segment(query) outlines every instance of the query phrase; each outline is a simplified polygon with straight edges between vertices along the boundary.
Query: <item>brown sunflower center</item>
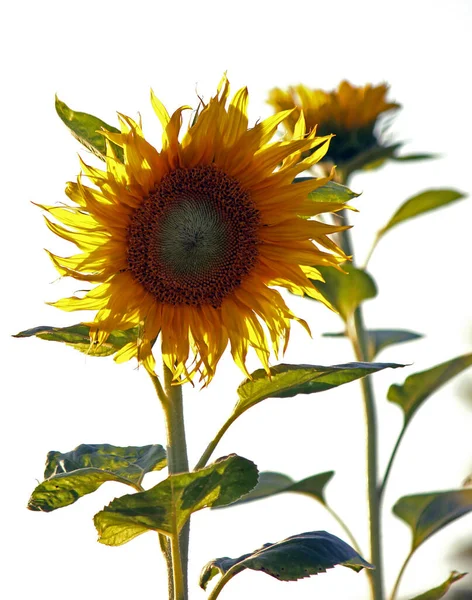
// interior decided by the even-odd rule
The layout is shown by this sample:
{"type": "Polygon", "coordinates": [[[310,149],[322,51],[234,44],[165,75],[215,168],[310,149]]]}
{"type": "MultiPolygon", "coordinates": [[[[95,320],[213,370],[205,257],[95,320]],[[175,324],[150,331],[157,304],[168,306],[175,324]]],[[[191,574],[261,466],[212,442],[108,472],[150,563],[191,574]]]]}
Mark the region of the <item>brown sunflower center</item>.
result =
{"type": "Polygon", "coordinates": [[[183,304],[198,306],[206,304],[218,307],[226,296],[239,286],[242,280],[254,267],[257,257],[259,214],[248,192],[242,189],[238,181],[214,166],[199,166],[191,169],[177,169],[165,176],[158,186],[143,202],[133,215],[128,233],[128,264],[133,275],[159,302],[176,305],[183,304]]]}

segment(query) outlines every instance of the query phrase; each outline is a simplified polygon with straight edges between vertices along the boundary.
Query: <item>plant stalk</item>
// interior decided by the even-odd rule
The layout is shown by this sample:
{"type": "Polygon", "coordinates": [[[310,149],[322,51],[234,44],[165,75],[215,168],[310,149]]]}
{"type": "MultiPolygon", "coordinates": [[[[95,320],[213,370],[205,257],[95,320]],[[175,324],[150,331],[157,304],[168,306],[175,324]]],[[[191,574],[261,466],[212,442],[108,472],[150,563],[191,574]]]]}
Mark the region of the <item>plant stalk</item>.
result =
{"type": "MultiPolygon", "coordinates": [[[[363,396],[367,431],[367,475],[370,553],[370,559],[376,568],[368,571],[368,574],[373,600],[384,600],[381,534],[380,501],[378,487],[378,440],[377,421],[374,395],[369,375],[361,379],[362,392],[363,396]]],[[[357,307],[353,317],[347,324],[347,332],[352,344],[357,361],[369,361],[365,326],[361,307],[357,307]]],[[[349,229],[341,232],[341,247],[348,256],[353,256],[353,249],[349,229]]],[[[341,211],[339,216],[343,218],[344,224],[347,224],[346,211],[341,211]]],[[[347,178],[340,182],[347,186],[347,178]]]]}
{"type": "MultiPolygon", "coordinates": [[[[185,430],[183,411],[182,385],[172,385],[173,376],[171,370],[164,364],[163,368],[164,374],[164,389],[157,377],[151,376],[154,385],[165,415],[167,439],[167,462],[169,475],[185,472],[188,472],[188,461],[185,430]]],[[[188,580],[187,576],[188,560],[189,530],[190,525],[188,521],[179,535],[172,536],[165,541],[160,538],[161,548],[166,559],[169,577],[173,580],[169,582],[169,599],[174,600],[188,600],[188,580]]],[[[173,530],[177,531],[176,525],[173,530]]]]}

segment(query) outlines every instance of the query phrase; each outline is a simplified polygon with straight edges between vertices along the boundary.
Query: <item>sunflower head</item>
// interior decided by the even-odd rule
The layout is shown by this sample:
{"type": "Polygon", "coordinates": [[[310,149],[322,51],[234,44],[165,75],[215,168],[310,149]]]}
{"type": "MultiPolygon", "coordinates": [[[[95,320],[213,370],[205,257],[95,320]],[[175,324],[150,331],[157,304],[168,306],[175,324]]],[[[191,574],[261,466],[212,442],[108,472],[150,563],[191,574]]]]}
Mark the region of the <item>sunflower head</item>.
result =
{"type": "Polygon", "coordinates": [[[66,311],[95,310],[94,320],[88,322],[93,344],[103,344],[114,330],[136,330],[138,334],[115,355],[118,362],[136,358],[154,373],[156,350],[173,373],[176,382],[198,377],[208,384],[225,349],[229,344],[234,361],[247,376],[246,357],[251,348],[268,371],[271,351],[276,354],[287,345],[292,320],[308,326],[291,312],[275,285],[328,304],[312,282],[321,279],[317,265],[338,267],[346,257],[328,235],[345,229],[316,220],[320,214],[344,209],[343,203],[318,201],[310,193],[327,183],[332,176],[293,183],[295,176],[320,160],[328,150],[330,136],[316,137],[314,131],[306,135],[304,114],[300,113],[289,140],[271,141],[278,127],[294,110],[281,111],[249,128],[247,115],[248,91],[243,87],[229,100],[229,83],[224,77],[216,94],[183,126],[187,105],[170,114],[153,93],[150,99],[163,131],[161,148],[156,149],[144,137],[140,123],[119,114],[120,130],[101,130],[106,142],[105,169],[82,163],[82,171],[76,182],[65,188],[70,201],[61,206],[45,206],[51,231],[75,244],[80,252],[65,258],[50,254],[59,274],[92,284],[87,292],[53,303],[66,311]]]}
{"type": "Polygon", "coordinates": [[[373,86],[369,84],[363,87],[357,87],[343,80],[336,90],[329,92],[308,88],[302,84],[283,90],[276,88],[271,91],[268,101],[276,111],[296,108],[286,121],[287,128],[292,134],[298,116],[303,111],[305,115],[307,132],[316,127],[319,135],[326,135],[331,133],[335,136],[323,161],[338,165],[342,171],[347,165],[359,168],[383,158],[397,149],[398,145],[388,146],[383,143],[378,128],[380,118],[385,112],[400,108],[399,104],[387,101],[388,86],[384,84],[373,86]]]}

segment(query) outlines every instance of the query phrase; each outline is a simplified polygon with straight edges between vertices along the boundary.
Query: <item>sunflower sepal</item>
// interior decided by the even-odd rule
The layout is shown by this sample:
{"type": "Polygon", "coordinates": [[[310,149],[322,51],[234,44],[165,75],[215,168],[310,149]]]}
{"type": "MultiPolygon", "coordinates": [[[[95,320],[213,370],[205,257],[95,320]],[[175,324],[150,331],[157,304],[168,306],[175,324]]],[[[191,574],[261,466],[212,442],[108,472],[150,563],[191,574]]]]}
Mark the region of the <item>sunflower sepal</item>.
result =
{"type": "Polygon", "coordinates": [[[47,456],[44,475],[44,481],[37,486],[30,497],[27,508],[33,511],[49,512],[71,505],[82,497],[95,491],[104,483],[108,481],[114,481],[130,486],[137,491],[143,490],[141,484],[144,476],[151,471],[158,471],[166,467],[166,453],[162,445],[133,446],[123,447],[106,444],[81,444],[73,450],[65,453],[50,451],[47,456]]]}
{"type": "MultiPolygon", "coordinates": [[[[111,133],[120,134],[120,130],[97,117],[90,114],[73,110],[63,102],[56,95],[55,100],[55,106],[57,114],[70,131],[73,136],[85,147],[101,160],[105,161],[107,156],[105,138],[100,131],[104,130],[111,133]]],[[[124,153],[122,148],[115,144],[113,144],[114,151],[119,161],[123,162],[124,153]]]]}
{"type": "Polygon", "coordinates": [[[126,330],[115,330],[109,333],[107,339],[100,344],[94,339],[90,332],[90,326],[82,323],[77,324],[65,327],[43,326],[34,327],[17,333],[13,337],[19,338],[36,337],[43,340],[59,342],[63,343],[87,355],[97,357],[107,357],[117,353],[130,343],[136,345],[139,333],[138,327],[131,328],[126,330]]]}

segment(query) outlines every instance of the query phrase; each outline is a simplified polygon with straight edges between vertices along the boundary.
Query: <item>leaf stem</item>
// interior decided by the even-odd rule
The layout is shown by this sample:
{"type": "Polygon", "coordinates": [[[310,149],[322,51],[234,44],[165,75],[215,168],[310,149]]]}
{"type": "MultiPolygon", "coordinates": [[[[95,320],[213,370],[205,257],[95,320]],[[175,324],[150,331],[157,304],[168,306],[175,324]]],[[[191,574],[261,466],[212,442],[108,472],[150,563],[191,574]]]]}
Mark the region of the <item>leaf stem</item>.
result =
{"type": "Polygon", "coordinates": [[[234,412],[227,420],[219,430],[213,439],[208,445],[198,462],[194,468],[194,471],[205,467],[208,461],[222,437],[231,425],[241,414],[234,412]]]}
{"type": "Polygon", "coordinates": [[[390,600],[395,600],[395,598],[397,594],[400,582],[407,566],[414,552],[414,549],[412,549],[407,556],[400,570],[398,575],[393,589],[391,595],[390,600]]]}
{"type": "Polygon", "coordinates": [[[399,448],[401,442],[406,431],[407,425],[408,424],[404,423],[391,454],[384,476],[378,491],[379,495],[379,499],[381,503],[385,490],[386,486],[393,464],[396,455],[399,448]]]}
{"type": "Polygon", "coordinates": [[[344,531],[348,537],[353,547],[361,556],[362,552],[358,543],[351,530],[337,512],[332,509],[329,505],[325,504],[324,503],[324,507],[340,526],[344,531]]]}

